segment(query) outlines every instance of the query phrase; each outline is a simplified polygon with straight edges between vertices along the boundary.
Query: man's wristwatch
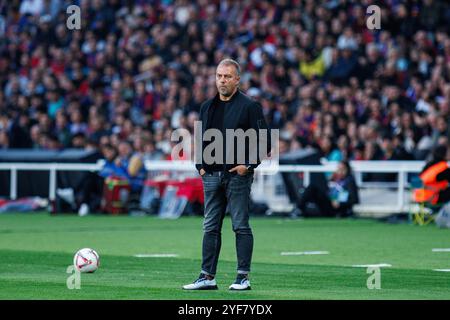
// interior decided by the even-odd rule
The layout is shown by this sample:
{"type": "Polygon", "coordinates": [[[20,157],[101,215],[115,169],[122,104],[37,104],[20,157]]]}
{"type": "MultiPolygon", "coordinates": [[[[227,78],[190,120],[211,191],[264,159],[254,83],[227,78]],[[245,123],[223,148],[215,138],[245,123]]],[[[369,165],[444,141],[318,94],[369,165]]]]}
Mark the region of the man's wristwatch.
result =
{"type": "Polygon", "coordinates": [[[248,173],[253,173],[254,172],[254,168],[250,165],[246,166],[246,168],[248,173]]]}

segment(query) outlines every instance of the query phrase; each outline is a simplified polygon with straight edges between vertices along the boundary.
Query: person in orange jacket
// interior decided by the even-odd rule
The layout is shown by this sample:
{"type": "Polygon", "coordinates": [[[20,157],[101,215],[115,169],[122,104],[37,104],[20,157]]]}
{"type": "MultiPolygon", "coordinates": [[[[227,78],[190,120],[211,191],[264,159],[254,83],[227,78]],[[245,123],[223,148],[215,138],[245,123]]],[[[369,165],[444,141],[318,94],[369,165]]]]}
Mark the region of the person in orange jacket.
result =
{"type": "Polygon", "coordinates": [[[450,201],[450,189],[449,185],[450,181],[450,169],[447,163],[447,146],[441,145],[434,150],[432,160],[427,163],[419,175],[420,178],[424,186],[424,191],[422,199],[417,200],[428,201],[433,204],[442,204],[450,201]]]}

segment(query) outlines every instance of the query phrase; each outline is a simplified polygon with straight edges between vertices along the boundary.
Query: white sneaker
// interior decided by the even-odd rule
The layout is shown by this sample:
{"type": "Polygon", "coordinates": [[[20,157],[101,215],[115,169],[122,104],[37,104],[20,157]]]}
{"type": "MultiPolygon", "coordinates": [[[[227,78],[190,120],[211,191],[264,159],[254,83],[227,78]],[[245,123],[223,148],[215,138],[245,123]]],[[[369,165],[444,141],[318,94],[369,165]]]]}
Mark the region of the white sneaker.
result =
{"type": "Polygon", "coordinates": [[[75,204],[75,200],[74,191],[72,188],[61,188],[56,190],[57,194],[57,195],[68,203],[72,206],[76,205],[75,204]]]}
{"type": "Polygon", "coordinates": [[[78,215],[81,216],[85,216],[89,214],[89,206],[85,203],[83,203],[80,207],[79,212],[78,210],[78,215]]]}
{"type": "Polygon", "coordinates": [[[236,290],[240,291],[245,290],[251,290],[251,287],[250,282],[248,278],[244,278],[241,280],[236,280],[236,282],[230,285],[229,290],[236,290]]]}
{"type": "Polygon", "coordinates": [[[182,288],[185,290],[216,290],[218,289],[215,278],[211,280],[209,280],[205,277],[201,276],[191,284],[185,285],[182,288]]]}

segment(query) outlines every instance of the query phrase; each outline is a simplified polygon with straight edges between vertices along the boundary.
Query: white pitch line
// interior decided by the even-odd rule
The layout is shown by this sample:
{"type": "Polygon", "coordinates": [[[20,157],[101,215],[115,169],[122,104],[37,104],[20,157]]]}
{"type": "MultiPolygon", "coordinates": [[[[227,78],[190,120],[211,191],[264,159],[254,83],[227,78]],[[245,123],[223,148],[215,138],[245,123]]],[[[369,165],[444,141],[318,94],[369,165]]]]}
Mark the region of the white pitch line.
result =
{"type": "Polygon", "coordinates": [[[141,258],[160,258],[173,257],[177,257],[180,255],[176,254],[163,253],[161,254],[138,254],[134,255],[134,257],[141,258]]]}
{"type": "Polygon", "coordinates": [[[433,247],[432,252],[450,252],[450,248],[434,248],[433,247]]]}
{"type": "Polygon", "coordinates": [[[327,251],[304,251],[302,252],[281,252],[281,255],[285,256],[298,255],[326,255],[330,253],[327,251]]]}
{"type": "Polygon", "coordinates": [[[373,264],[357,265],[352,265],[352,267],[359,267],[363,268],[374,267],[392,267],[392,265],[391,264],[381,263],[379,264],[373,264]]]}
{"type": "Polygon", "coordinates": [[[433,269],[433,271],[444,272],[450,272],[450,269],[433,269]]]}

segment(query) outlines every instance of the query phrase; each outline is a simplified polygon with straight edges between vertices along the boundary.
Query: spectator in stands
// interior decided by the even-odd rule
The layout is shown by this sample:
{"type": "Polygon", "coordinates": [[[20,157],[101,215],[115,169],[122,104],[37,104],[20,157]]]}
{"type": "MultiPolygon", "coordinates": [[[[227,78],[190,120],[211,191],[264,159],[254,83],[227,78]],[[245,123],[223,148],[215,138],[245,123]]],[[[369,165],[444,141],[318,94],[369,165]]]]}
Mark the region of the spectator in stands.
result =
{"type": "Polygon", "coordinates": [[[140,193],[142,189],[144,181],[146,177],[146,172],[143,160],[143,154],[139,152],[134,153],[131,143],[127,141],[123,141],[119,143],[118,150],[118,155],[115,161],[116,166],[126,173],[125,177],[129,180],[131,187],[132,192],[136,193],[140,193]]]}
{"type": "Polygon", "coordinates": [[[359,198],[358,189],[354,178],[351,172],[351,168],[348,162],[343,161],[338,164],[337,169],[330,178],[326,192],[325,192],[312,183],[305,189],[298,204],[298,210],[293,212],[295,215],[305,217],[312,216],[310,215],[348,217],[353,216],[353,206],[359,202],[359,198]],[[318,212],[312,212],[307,205],[312,202],[318,208],[318,212]]]}
{"type": "Polygon", "coordinates": [[[62,109],[61,109],[56,112],[55,128],[54,132],[63,148],[68,148],[70,145],[71,141],[71,137],[70,130],[68,124],[68,120],[66,115],[62,109]]]}
{"type": "Polygon", "coordinates": [[[164,160],[164,153],[160,150],[155,147],[154,143],[150,142],[148,142],[148,143],[144,145],[144,153],[143,157],[145,163],[146,160],[164,160]]]}
{"type": "Polygon", "coordinates": [[[339,161],[343,160],[343,155],[340,149],[337,148],[330,137],[326,136],[325,136],[321,138],[319,147],[322,155],[324,157],[329,161],[339,161]]]}
{"type": "Polygon", "coordinates": [[[98,175],[102,177],[102,178],[106,178],[111,176],[120,177],[126,177],[126,171],[122,167],[117,165],[117,161],[118,153],[117,149],[111,144],[105,144],[101,149],[105,162],[102,168],[99,172],[98,175]]]}
{"type": "Polygon", "coordinates": [[[87,142],[85,134],[81,133],[76,133],[78,134],[73,135],[71,143],[71,147],[77,149],[84,149],[86,145],[86,141],[87,142]]]}
{"type": "Polygon", "coordinates": [[[40,128],[38,124],[34,124],[31,128],[30,131],[30,136],[32,143],[32,148],[35,149],[41,149],[40,141],[41,133],[40,128]]]}
{"type": "Polygon", "coordinates": [[[86,123],[83,120],[82,114],[80,110],[77,108],[72,111],[72,112],[70,116],[70,131],[72,135],[75,135],[79,133],[86,133],[88,128],[86,123]]]}
{"type": "Polygon", "coordinates": [[[316,78],[318,77],[322,77],[325,71],[325,64],[323,55],[315,53],[311,49],[307,49],[302,52],[302,56],[300,58],[300,72],[305,78],[310,79],[316,78]]]}
{"type": "Polygon", "coordinates": [[[5,131],[2,127],[0,130],[0,149],[8,149],[9,147],[9,139],[6,130],[5,131]]]}
{"type": "MultiPolygon", "coordinates": [[[[216,94],[213,77],[215,64],[226,55],[242,64],[242,90],[256,95],[263,106],[267,121],[272,127],[292,131],[291,141],[299,141],[302,147],[319,146],[321,137],[328,135],[339,144],[349,138],[348,159],[388,159],[381,137],[383,128],[392,138],[396,149],[403,149],[417,160],[424,160],[448,133],[450,90],[450,36],[448,30],[450,3],[442,0],[417,0],[412,3],[399,1],[384,1],[381,5],[384,17],[382,31],[366,29],[365,5],[352,1],[277,1],[257,0],[206,3],[202,1],[122,1],[112,0],[82,1],[82,12],[86,13],[81,31],[67,31],[64,1],[27,0],[23,1],[11,0],[0,3],[0,19],[3,23],[0,40],[0,114],[7,118],[6,137],[2,138],[2,148],[48,148],[48,140],[55,134],[62,147],[83,147],[82,134],[88,139],[100,140],[106,134],[116,146],[120,140],[129,139],[136,126],[148,128],[152,134],[149,140],[167,157],[170,152],[170,142],[166,134],[174,129],[188,127],[187,118],[199,111],[200,102],[216,94]],[[61,125],[66,120],[71,132],[68,138],[61,125]],[[366,156],[362,156],[361,144],[370,144],[366,156]],[[193,14],[171,14],[187,11],[193,14]]],[[[289,149],[297,146],[298,142],[290,144],[289,149]]]]}

